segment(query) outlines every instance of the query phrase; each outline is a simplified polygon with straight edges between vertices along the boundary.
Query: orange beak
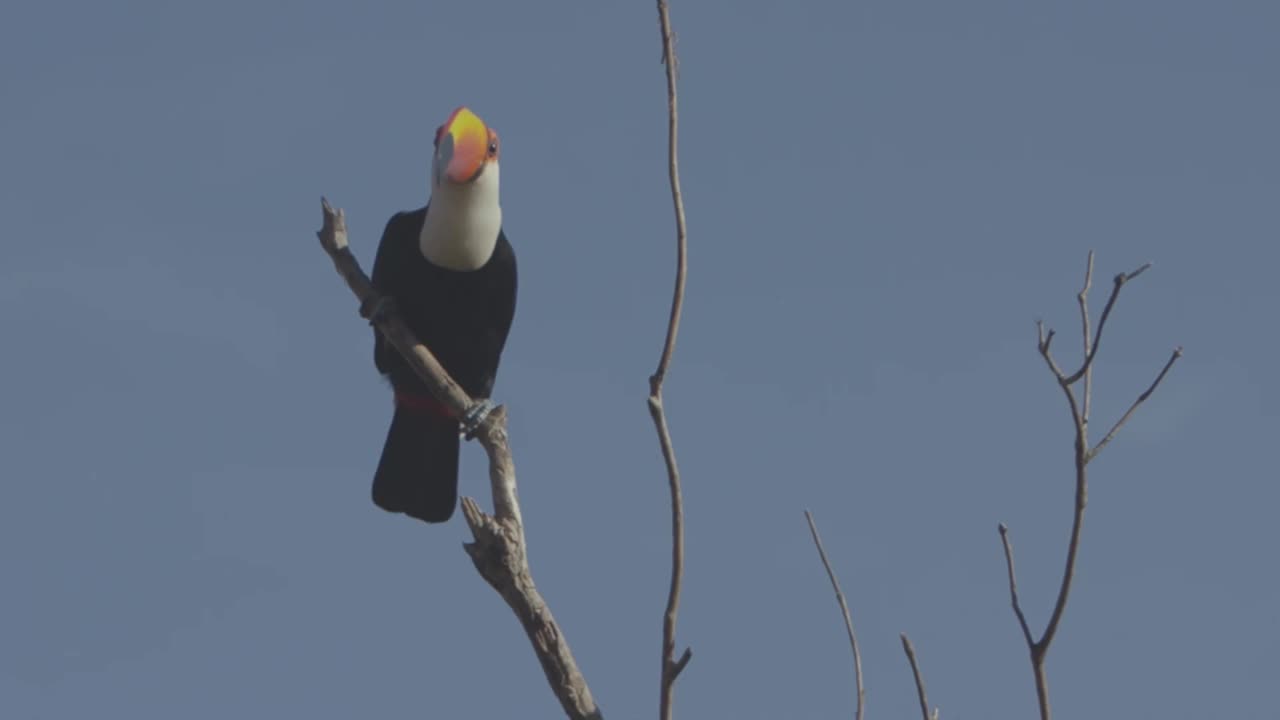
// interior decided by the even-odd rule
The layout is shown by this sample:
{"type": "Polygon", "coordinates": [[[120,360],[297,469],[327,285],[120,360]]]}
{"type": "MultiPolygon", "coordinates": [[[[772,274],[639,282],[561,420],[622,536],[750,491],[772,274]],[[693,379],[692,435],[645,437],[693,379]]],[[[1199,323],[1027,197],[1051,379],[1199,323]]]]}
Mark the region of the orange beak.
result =
{"type": "Polygon", "coordinates": [[[466,107],[458,107],[440,129],[436,149],[438,162],[443,171],[444,178],[453,183],[465,184],[474,180],[483,169],[487,159],[490,134],[489,129],[479,117],[466,107]]]}

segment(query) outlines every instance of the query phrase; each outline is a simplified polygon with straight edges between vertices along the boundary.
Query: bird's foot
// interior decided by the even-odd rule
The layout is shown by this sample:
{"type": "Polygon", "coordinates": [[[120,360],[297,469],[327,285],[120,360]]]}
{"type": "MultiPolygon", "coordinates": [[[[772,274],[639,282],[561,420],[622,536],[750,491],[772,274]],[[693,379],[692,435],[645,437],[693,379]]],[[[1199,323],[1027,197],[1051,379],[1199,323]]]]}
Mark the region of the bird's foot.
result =
{"type": "Polygon", "coordinates": [[[362,314],[368,318],[370,325],[376,325],[380,322],[386,319],[388,315],[396,310],[396,303],[392,297],[385,295],[379,295],[376,300],[362,309],[362,314]]]}
{"type": "Polygon", "coordinates": [[[475,401],[466,411],[461,420],[463,432],[467,439],[473,438],[485,420],[493,410],[494,406],[488,398],[483,398],[475,401]]]}

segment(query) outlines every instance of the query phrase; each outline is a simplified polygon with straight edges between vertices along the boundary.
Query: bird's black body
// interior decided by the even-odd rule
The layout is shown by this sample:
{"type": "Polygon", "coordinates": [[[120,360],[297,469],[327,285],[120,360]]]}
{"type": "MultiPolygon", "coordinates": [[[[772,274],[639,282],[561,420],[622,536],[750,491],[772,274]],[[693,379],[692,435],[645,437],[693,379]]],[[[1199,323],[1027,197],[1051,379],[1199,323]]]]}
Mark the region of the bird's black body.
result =
{"type": "MultiPolygon", "coordinates": [[[[419,250],[419,236],[429,208],[395,214],[387,224],[378,248],[372,275],[373,286],[393,301],[401,318],[468,394],[475,399],[489,398],[514,314],[518,273],[513,249],[501,230],[494,250],[487,263],[474,271],[455,271],[430,263],[419,250]]],[[[403,513],[427,522],[445,522],[456,508],[460,444],[458,420],[449,415],[398,351],[375,330],[375,365],[395,389],[396,407],[373,483],[373,501],[386,511],[403,513]]]]}

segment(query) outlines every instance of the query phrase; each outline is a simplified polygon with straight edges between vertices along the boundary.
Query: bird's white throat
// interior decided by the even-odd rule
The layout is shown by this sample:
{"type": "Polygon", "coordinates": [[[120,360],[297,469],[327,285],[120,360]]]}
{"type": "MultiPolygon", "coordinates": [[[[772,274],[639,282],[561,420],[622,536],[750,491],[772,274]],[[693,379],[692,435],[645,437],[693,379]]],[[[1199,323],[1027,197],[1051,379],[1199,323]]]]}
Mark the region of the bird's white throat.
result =
{"type": "Polygon", "coordinates": [[[502,222],[502,213],[499,201],[499,164],[492,161],[473,182],[461,186],[446,181],[435,183],[433,174],[432,194],[425,221],[420,233],[419,246],[424,257],[433,264],[455,271],[472,271],[484,266],[491,257],[497,242],[502,222]]]}

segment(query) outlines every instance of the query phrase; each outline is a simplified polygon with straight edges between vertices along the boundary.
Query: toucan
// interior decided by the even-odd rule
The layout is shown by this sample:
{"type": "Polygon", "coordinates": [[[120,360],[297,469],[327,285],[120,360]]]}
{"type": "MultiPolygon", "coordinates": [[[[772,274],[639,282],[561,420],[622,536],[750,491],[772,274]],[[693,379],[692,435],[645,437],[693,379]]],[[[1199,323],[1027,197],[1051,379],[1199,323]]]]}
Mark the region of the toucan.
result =
{"type": "Polygon", "coordinates": [[[499,196],[499,135],[469,108],[459,106],[436,131],[430,177],[430,195],[425,208],[396,213],[386,225],[378,247],[371,280],[382,299],[373,311],[374,320],[392,308],[475,402],[460,418],[435,398],[409,364],[375,327],[374,359],[377,370],[388,379],[394,393],[394,412],[372,483],[372,498],[377,507],[430,523],[446,522],[457,505],[460,435],[476,430],[493,407],[489,399],[516,308],[517,272],[515,252],[504,234],[499,196]]]}

